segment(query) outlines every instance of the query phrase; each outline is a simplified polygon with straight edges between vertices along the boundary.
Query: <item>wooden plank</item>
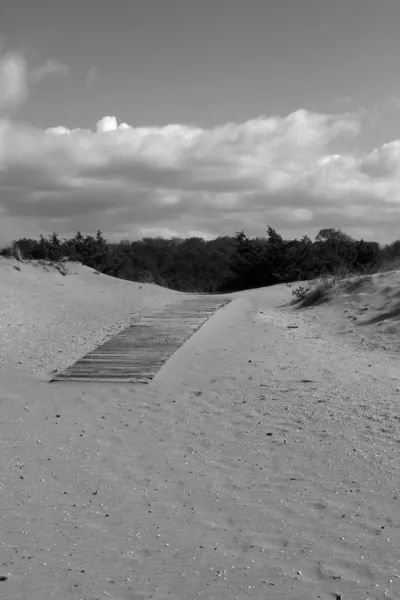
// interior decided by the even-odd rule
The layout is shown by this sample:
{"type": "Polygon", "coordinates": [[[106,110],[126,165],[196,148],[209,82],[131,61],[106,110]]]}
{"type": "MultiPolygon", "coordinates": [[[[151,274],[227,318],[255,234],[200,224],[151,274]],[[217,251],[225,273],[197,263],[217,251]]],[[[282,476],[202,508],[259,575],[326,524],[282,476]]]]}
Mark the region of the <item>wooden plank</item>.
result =
{"type": "Polygon", "coordinates": [[[130,378],[132,377],[93,376],[69,376],[59,375],[57,379],[53,379],[49,382],[55,382],[53,381],[62,382],[80,382],[94,383],[98,382],[103,383],[131,383],[148,384],[153,378],[153,376],[145,377],[138,377],[130,378]]]}
{"type": "Polygon", "coordinates": [[[167,306],[150,315],[144,316],[139,322],[132,325],[83,357],[64,371],[55,375],[50,381],[65,381],[148,383],[152,380],[165,363],[187,339],[197,331],[217,310],[231,301],[230,297],[201,295],[188,298],[171,307],[167,306]]]}
{"type": "Polygon", "coordinates": [[[143,373],[147,374],[159,369],[164,363],[157,364],[153,365],[146,364],[138,365],[112,365],[105,363],[101,365],[94,364],[93,366],[83,365],[77,365],[72,368],[68,369],[68,371],[76,373],[90,373],[94,372],[99,373],[104,371],[123,372],[131,374],[143,373]]]}

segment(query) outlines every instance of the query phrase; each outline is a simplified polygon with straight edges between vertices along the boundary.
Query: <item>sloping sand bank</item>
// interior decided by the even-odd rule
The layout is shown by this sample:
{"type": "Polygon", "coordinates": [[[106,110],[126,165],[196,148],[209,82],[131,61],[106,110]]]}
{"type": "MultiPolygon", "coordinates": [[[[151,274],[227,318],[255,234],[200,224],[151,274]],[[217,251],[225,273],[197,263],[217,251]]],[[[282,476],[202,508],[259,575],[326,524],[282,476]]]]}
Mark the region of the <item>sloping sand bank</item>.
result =
{"type": "Polygon", "coordinates": [[[180,299],[183,294],[154,285],[130,282],[103,275],[79,263],[41,264],[35,261],[22,263],[15,260],[0,258],[0,369],[10,369],[16,365],[45,377],[52,371],[64,369],[113,335],[140,319],[143,314],[180,299]]]}
{"type": "Polygon", "coordinates": [[[342,337],[327,334],[317,313],[275,308],[290,300],[290,290],[283,285],[267,289],[236,294],[236,300],[218,312],[176,353],[150,385],[107,385],[49,384],[29,375],[0,375],[1,420],[0,565],[0,595],[6,600],[32,600],[63,599],[101,600],[274,599],[398,599],[400,595],[400,500],[399,496],[400,420],[400,375],[397,355],[362,348],[342,337]]]}
{"type": "MultiPolygon", "coordinates": [[[[319,326],[329,334],[336,333],[340,334],[350,343],[361,346],[369,350],[382,349],[397,353],[400,349],[400,271],[390,271],[367,276],[357,276],[341,280],[327,290],[323,297],[321,306],[312,306],[313,319],[317,319],[319,326]]],[[[291,289],[296,288],[300,284],[291,284],[291,289]]]]}

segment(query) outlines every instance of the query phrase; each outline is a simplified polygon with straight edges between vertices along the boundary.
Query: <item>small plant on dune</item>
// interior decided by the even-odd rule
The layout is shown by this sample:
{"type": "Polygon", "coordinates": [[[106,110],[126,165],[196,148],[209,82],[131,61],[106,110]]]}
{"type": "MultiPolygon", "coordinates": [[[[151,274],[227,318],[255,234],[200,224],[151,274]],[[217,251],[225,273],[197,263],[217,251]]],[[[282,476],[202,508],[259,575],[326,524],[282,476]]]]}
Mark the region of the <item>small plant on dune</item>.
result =
{"type": "Polygon", "coordinates": [[[319,286],[324,283],[330,280],[328,274],[323,274],[319,277],[314,277],[308,281],[303,282],[299,282],[298,286],[292,289],[292,294],[295,298],[293,300],[292,305],[302,301],[312,292],[319,286]]]}
{"type": "Polygon", "coordinates": [[[292,294],[295,298],[292,304],[300,304],[300,307],[308,307],[326,302],[331,298],[329,293],[337,283],[337,279],[333,276],[324,275],[317,280],[314,280],[307,285],[302,285],[292,290],[292,294]]]}
{"type": "Polygon", "coordinates": [[[306,295],[301,302],[301,307],[308,307],[320,304],[327,302],[330,298],[329,292],[331,291],[335,284],[333,281],[323,281],[319,284],[306,295]]]}
{"type": "Polygon", "coordinates": [[[300,286],[292,290],[292,295],[295,296],[294,303],[298,302],[305,299],[308,293],[310,293],[311,289],[309,286],[305,285],[300,285],[300,286]]]}

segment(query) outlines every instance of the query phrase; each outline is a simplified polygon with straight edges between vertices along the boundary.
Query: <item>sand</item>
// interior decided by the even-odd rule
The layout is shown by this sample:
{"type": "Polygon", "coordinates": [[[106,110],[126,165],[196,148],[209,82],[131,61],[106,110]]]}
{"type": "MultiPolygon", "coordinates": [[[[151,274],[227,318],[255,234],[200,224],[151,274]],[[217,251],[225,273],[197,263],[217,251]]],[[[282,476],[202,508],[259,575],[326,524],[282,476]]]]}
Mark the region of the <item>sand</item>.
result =
{"type": "Polygon", "coordinates": [[[291,300],[291,290],[284,285],[238,294],[233,302],[219,311],[171,358],[151,385],[48,384],[37,372],[6,369],[0,374],[1,393],[0,594],[6,600],[62,600],[227,599],[398,599],[400,595],[400,512],[398,471],[400,448],[400,385],[397,353],[381,346],[367,347],[353,331],[339,333],[346,321],[344,302],[351,301],[356,315],[356,298],[339,298],[327,306],[301,311],[281,306],[291,300]]]}
{"type": "Polygon", "coordinates": [[[66,368],[76,360],[131,324],[138,321],[145,314],[172,302],[178,301],[183,294],[153,285],[129,282],[104,275],[78,263],[67,262],[62,264],[30,262],[19,262],[13,259],[0,258],[0,370],[8,371],[16,366],[46,378],[49,372],[66,368]]]}

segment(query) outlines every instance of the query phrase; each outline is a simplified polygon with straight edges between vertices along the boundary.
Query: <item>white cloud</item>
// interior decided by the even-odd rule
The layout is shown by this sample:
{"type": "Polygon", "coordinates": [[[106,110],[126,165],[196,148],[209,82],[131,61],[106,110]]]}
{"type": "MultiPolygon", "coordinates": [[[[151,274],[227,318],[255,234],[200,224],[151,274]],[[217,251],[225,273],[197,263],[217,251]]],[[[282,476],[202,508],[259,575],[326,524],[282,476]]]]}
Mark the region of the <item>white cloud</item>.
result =
{"type": "Polygon", "coordinates": [[[110,238],[142,236],[144,232],[170,232],[174,235],[185,236],[197,231],[206,236],[232,234],[241,229],[252,235],[262,235],[268,223],[283,233],[297,231],[299,237],[307,233],[313,237],[321,227],[341,227],[350,233],[375,231],[376,240],[398,235],[394,222],[400,215],[400,190],[399,175],[400,142],[391,142],[367,155],[358,156],[348,150],[347,144],[360,132],[361,118],[354,114],[326,115],[300,110],[285,117],[262,117],[241,123],[230,123],[210,129],[175,124],[162,127],[132,127],[108,115],[98,122],[95,131],[54,127],[44,131],[9,121],[0,121],[0,206],[3,210],[0,226],[0,237],[12,221],[14,231],[19,223],[20,235],[35,235],[55,230],[65,235],[101,228],[110,238]]]}
{"type": "Polygon", "coordinates": [[[375,149],[370,153],[364,157],[361,163],[361,168],[366,174],[375,178],[382,178],[386,177],[393,178],[394,174],[399,174],[400,170],[400,140],[395,140],[388,143],[379,148],[375,149]]]}
{"type": "Polygon", "coordinates": [[[69,72],[69,67],[56,59],[49,60],[43,65],[34,69],[30,69],[26,59],[20,52],[13,52],[1,53],[1,46],[0,49],[0,112],[9,111],[16,108],[26,100],[29,90],[29,83],[37,83],[47,76],[53,74],[65,74],[69,72]]]}
{"type": "Polygon", "coordinates": [[[98,133],[103,133],[112,131],[116,131],[117,129],[122,130],[132,129],[128,124],[124,123],[118,124],[117,120],[115,116],[107,116],[99,120],[96,125],[96,129],[98,133]]]}
{"type": "Polygon", "coordinates": [[[27,93],[27,66],[25,58],[19,53],[10,52],[0,56],[0,110],[8,110],[16,107],[25,100],[27,93]]]}
{"type": "Polygon", "coordinates": [[[69,73],[69,66],[56,59],[48,59],[46,63],[34,69],[30,72],[30,77],[33,82],[37,83],[46,77],[50,75],[59,74],[64,75],[69,73]]]}
{"type": "Polygon", "coordinates": [[[97,124],[97,131],[100,132],[115,131],[118,127],[117,121],[116,117],[112,116],[106,116],[101,119],[97,124]]]}
{"type": "Polygon", "coordinates": [[[65,135],[71,133],[71,130],[63,126],[55,126],[57,127],[48,128],[47,131],[48,133],[52,133],[56,135],[65,135]]]}
{"type": "Polygon", "coordinates": [[[91,66],[87,74],[86,79],[86,84],[89,85],[93,85],[98,79],[100,71],[98,66],[91,66]]]}

